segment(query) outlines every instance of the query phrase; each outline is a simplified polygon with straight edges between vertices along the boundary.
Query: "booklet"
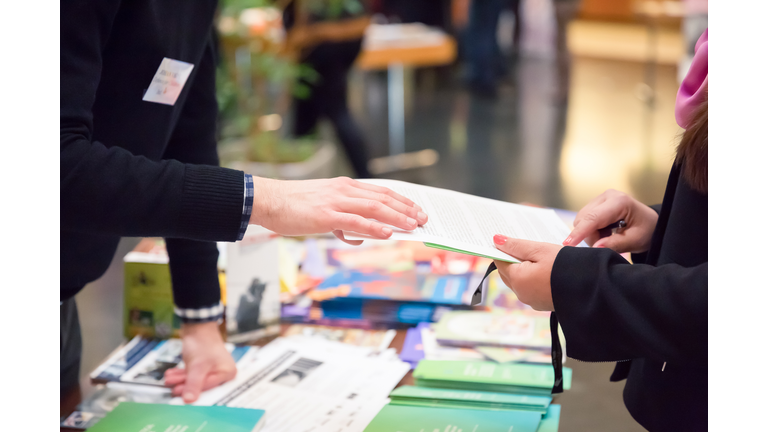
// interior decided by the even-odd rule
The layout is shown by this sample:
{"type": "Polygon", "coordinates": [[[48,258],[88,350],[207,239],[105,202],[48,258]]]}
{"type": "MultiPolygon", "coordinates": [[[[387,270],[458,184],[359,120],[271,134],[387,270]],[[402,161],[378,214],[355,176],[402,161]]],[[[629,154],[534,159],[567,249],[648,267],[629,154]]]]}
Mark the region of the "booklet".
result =
{"type": "MultiPolygon", "coordinates": [[[[554,369],[548,365],[510,364],[499,364],[494,362],[476,361],[442,361],[422,360],[413,373],[415,384],[420,387],[445,388],[461,390],[484,391],[547,396],[551,394],[552,387],[554,383],[554,369]]],[[[568,368],[563,368],[563,389],[570,389],[572,376],[572,370],[568,368]]]]}
{"type": "MultiPolygon", "coordinates": [[[[410,232],[393,227],[393,234],[390,239],[418,241],[432,247],[509,262],[520,261],[496,249],[492,239],[495,234],[501,234],[513,238],[550,243],[560,245],[570,233],[569,228],[553,209],[538,208],[494,200],[448,190],[393,180],[379,179],[365,179],[360,181],[388,188],[412,200],[422,207],[429,217],[428,223],[410,232]]],[[[372,237],[345,232],[346,239],[371,239],[372,237]]]]}
{"type": "Polygon", "coordinates": [[[388,432],[397,431],[408,432],[431,431],[446,431],[487,432],[495,431],[536,432],[542,417],[541,412],[531,411],[498,411],[424,407],[403,406],[390,404],[385,406],[363,432],[388,432]]]}
{"type": "Polygon", "coordinates": [[[558,432],[559,428],[559,422],[560,418],[561,406],[553,404],[548,407],[548,408],[543,418],[542,419],[537,432],[558,432]]]}
{"type": "Polygon", "coordinates": [[[223,407],[219,406],[204,407],[187,405],[181,406],[137,403],[133,402],[122,402],[94,426],[87,430],[95,432],[128,432],[147,431],[186,432],[210,430],[220,432],[255,432],[261,430],[264,424],[264,410],[223,407]]]}
{"type": "Polygon", "coordinates": [[[535,396],[490,392],[442,389],[408,386],[402,386],[397,388],[390,393],[391,404],[400,405],[465,409],[509,410],[534,411],[544,414],[551,402],[551,397],[543,396],[535,396]]]}

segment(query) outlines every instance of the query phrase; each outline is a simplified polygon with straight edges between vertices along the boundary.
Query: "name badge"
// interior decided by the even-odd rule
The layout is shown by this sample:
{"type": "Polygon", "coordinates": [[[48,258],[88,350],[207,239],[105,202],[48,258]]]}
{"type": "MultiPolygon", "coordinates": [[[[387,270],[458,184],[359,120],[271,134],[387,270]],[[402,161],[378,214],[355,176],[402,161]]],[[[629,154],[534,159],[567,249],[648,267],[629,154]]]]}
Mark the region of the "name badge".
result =
{"type": "Polygon", "coordinates": [[[142,100],[169,105],[174,105],[195,65],[188,63],[164,57],[153,79],[142,100]]]}

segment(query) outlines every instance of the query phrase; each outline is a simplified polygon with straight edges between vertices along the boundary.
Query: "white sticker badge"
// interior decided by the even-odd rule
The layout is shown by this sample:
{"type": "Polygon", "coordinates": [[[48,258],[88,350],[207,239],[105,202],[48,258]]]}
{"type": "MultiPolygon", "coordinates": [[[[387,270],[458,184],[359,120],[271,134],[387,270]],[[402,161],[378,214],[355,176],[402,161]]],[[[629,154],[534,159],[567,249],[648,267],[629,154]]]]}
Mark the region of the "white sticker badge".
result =
{"type": "Polygon", "coordinates": [[[174,105],[178,98],[194,66],[193,64],[179,61],[164,57],[149,87],[142,98],[144,101],[153,102],[169,105],[174,105]]]}

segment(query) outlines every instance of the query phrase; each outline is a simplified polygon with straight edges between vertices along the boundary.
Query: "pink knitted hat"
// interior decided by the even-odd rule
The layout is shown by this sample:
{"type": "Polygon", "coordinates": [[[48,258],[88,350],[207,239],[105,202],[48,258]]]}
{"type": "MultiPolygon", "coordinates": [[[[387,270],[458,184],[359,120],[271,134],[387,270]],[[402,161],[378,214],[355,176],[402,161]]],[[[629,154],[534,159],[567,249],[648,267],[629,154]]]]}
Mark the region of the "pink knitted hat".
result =
{"type": "Polygon", "coordinates": [[[708,84],[708,28],[700,37],[697,42],[695,48],[695,54],[688,72],[682,82],[677,95],[675,107],[675,115],[677,123],[684,128],[688,126],[692,112],[705,98],[708,84]]]}

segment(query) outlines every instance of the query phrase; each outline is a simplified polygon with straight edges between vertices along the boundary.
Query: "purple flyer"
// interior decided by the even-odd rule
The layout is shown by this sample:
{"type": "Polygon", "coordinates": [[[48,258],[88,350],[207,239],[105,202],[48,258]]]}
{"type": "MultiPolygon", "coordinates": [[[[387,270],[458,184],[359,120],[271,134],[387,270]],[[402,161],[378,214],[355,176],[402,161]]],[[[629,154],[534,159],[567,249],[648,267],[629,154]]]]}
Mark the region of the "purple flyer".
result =
{"type": "Polygon", "coordinates": [[[401,360],[410,364],[412,369],[416,367],[420,360],[424,359],[424,354],[422,342],[421,331],[424,327],[427,327],[431,324],[428,322],[422,322],[417,325],[417,327],[408,329],[406,335],[400,355],[401,360]]]}

